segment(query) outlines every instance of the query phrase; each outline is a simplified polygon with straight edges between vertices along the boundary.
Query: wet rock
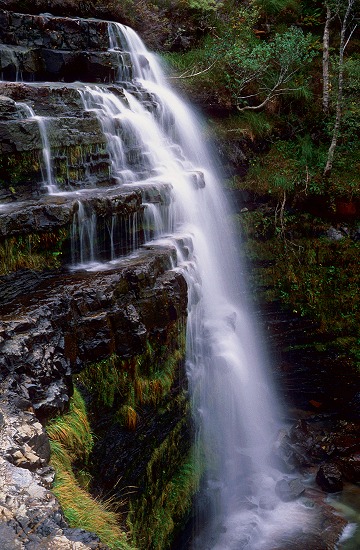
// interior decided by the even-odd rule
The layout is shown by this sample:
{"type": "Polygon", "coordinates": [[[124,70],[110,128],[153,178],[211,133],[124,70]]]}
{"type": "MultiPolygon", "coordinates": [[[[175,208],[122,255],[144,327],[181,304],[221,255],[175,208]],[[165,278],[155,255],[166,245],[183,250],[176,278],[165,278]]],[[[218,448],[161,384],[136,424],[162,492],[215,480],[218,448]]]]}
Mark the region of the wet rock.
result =
{"type": "Polygon", "coordinates": [[[350,402],[348,406],[348,409],[347,414],[350,419],[355,421],[360,422],[360,392],[357,392],[353,397],[350,402]]]}
{"type": "Polygon", "coordinates": [[[342,474],[343,478],[352,483],[360,483],[360,454],[355,454],[357,455],[352,455],[345,458],[345,457],[337,461],[337,465],[342,474]]]}
{"type": "Polygon", "coordinates": [[[326,234],[327,238],[334,241],[338,241],[343,239],[346,235],[343,233],[344,232],[333,227],[331,227],[327,230],[326,234]]]}
{"type": "Polygon", "coordinates": [[[277,437],[275,441],[271,452],[269,458],[271,465],[280,471],[286,473],[290,473],[294,472],[301,462],[301,457],[299,456],[291,442],[290,438],[286,430],[282,429],[279,432],[277,437]]]}
{"type": "Polygon", "coordinates": [[[55,17],[50,14],[36,15],[27,15],[2,11],[2,25],[0,31],[0,40],[5,43],[12,44],[15,40],[17,45],[26,46],[36,46],[42,48],[47,48],[75,50],[93,50],[106,51],[108,48],[108,39],[107,24],[103,21],[97,21],[93,19],[73,19],[65,17],[55,17]]]}
{"type": "MultiPolygon", "coordinates": [[[[73,197],[55,197],[47,196],[37,201],[29,201],[26,205],[16,203],[9,205],[0,212],[0,237],[8,237],[14,235],[22,235],[26,233],[41,233],[50,232],[60,228],[66,227],[70,230],[74,215],[78,208],[78,199],[73,197]]],[[[109,191],[106,196],[100,198],[100,191],[89,192],[84,197],[83,202],[88,208],[92,208],[99,216],[109,218],[115,213],[124,217],[137,212],[142,212],[141,195],[139,190],[128,191],[125,189],[120,191],[109,191]]]]}
{"type": "Polygon", "coordinates": [[[333,463],[328,463],[320,466],[320,467],[316,475],[316,481],[323,490],[327,492],[336,492],[341,491],[343,487],[343,483],[342,476],[341,472],[337,465],[333,463]]]}
{"type": "Polygon", "coordinates": [[[304,486],[300,479],[296,478],[294,479],[288,480],[284,478],[278,481],[275,486],[275,491],[276,493],[282,501],[287,502],[294,500],[300,497],[300,496],[305,490],[304,486]]]}
{"type": "Polygon", "coordinates": [[[15,101],[12,100],[12,99],[5,96],[0,96],[0,108],[1,120],[5,120],[12,119],[17,116],[18,111],[16,105],[15,101]]]}

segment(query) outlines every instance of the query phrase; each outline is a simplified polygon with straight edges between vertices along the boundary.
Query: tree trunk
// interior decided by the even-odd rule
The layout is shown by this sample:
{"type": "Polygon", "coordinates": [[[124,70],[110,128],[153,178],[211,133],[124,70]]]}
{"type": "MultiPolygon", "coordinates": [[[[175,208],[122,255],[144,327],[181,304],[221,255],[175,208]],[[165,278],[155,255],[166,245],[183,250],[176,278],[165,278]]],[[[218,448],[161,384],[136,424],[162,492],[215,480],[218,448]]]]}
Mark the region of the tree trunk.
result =
{"type": "Polygon", "coordinates": [[[324,176],[328,177],[332,170],[333,160],[339,134],[341,121],[342,111],[343,90],[344,70],[344,52],[346,45],[345,39],[348,21],[355,0],[348,0],[347,8],[342,22],[341,29],[339,52],[338,81],[338,88],[335,119],[331,144],[329,148],[327,162],[324,171],[324,176]]]}
{"type": "Polygon", "coordinates": [[[324,30],[323,37],[323,59],[322,63],[323,71],[323,109],[324,113],[327,113],[329,109],[329,34],[330,24],[333,18],[331,14],[331,10],[329,6],[330,5],[326,5],[326,17],[324,30]]]}

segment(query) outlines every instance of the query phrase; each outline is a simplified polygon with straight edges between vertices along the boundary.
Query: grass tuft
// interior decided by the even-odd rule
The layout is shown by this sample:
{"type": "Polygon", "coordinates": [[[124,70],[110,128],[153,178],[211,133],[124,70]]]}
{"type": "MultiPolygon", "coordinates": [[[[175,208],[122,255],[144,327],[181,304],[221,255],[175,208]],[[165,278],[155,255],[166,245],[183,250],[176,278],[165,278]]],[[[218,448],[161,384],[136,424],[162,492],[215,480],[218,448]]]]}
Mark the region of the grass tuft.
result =
{"type": "Polygon", "coordinates": [[[93,446],[93,439],[86,413],[85,403],[79,391],[75,388],[68,413],[51,421],[47,427],[51,448],[51,464],[54,468],[56,473],[53,491],[60,503],[65,517],[70,527],[83,529],[96,533],[100,540],[112,550],[134,550],[133,546],[127,541],[127,535],[120,527],[122,519],[120,514],[114,509],[114,503],[110,500],[100,500],[91,496],[84,487],[89,485],[89,475],[86,470],[82,470],[76,475],[72,467],[75,462],[86,464],[93,446]]]}

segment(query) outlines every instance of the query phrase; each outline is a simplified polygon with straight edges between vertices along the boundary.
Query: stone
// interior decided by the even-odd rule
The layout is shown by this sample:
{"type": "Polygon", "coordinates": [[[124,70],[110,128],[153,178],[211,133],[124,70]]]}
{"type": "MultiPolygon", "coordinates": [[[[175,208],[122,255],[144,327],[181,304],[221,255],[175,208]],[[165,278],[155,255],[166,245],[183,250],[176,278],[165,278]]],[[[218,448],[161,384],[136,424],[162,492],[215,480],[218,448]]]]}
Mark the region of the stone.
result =
{"type": "Polygon", "coordinates": [[[269,461],[271,465],[280,471],[286,473],[290,473],[294,472],[296,468],[299,464],[299,460],[286,430],[282,429],[283,430],[279,430],[277,437],[273,445],[273,447],[269,456],[269,461]]]}
{"type": "Polygon", "coordinates": [[[14,528],[10,526],[0,522],[0,548],[3,550],[22,550],[23,546],[14,528]]]}
{"type": "Polygon", "coordinates": [[[320,466],[316,475],[316,482],[324,491],[329,492],[340,492],[343,488],[343,483],[341,471],[337,465],[333,463],[327,463],[320,466]]]}
{"type": "Polygon", "coordinates": [[[299,478],[292,479],[290,480],[283,478],[276,483],[275,488],[276,493],[282,501],[287,502],[295,500],[300,497],[300,495],[304,493],[305,487],[302,482],[299,478]]]}
{"type": "Polygon", "coordinates": [[[345,237],[344,233],[340,230],[337,229],[333,227],[330,227],[326,232],[326,234],[327,238],[333,241],[338,241],[344,239],[345,237]]]}
{"type": "Polygon", "coordinates": [[[359,454],[358,454],[340,458],[341,459],[337,461],[337,465],[342,474],[343,478],[352,483],[360,483],[360,458],[359,454]]]}

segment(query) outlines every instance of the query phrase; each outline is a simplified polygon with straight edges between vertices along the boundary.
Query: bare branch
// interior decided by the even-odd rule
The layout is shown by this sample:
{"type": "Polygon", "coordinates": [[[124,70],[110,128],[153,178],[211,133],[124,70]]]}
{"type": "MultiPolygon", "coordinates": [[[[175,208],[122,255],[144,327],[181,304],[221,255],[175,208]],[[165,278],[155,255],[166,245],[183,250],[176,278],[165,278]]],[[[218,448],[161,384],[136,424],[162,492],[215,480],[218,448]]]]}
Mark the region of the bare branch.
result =
{"type": "Polygon", "coordinates": [[[175,79],[179,79],[192,78],[196,76],[198,76],[207,72],[216,64],[218,60],[215,60],[212,64],[205,69],[200,71],[195,72],[191,72],[191,74],[188,74],[190,70],[193,71],[195,70],[195,67],[193,67],[184,72],[182,75],[176,76],[171,76],[168,78],[175,79]]]}

